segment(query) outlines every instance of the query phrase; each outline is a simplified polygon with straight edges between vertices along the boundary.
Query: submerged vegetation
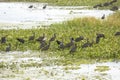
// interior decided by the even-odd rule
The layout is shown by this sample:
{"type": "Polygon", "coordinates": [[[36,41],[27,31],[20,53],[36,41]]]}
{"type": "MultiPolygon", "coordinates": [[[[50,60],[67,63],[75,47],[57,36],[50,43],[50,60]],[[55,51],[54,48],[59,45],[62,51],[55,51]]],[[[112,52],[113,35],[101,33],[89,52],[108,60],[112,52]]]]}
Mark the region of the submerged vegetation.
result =
{"type": "MultiPolygon", "coordinates": [[[[76,46],[77,44],[77,49],[70,54],[69,55],[70,48],[60,49],[58,48],[58,44],[54,41],[50,42],[50,44],[49,49],[45,51],[46,53],[49,52],[54,53],[50,55],[53,56],[62,56],[66,57],[65,64],[73,64],[68,60],[72,58],[72,61],[74,61],[77,63],[79,63],[75,60],[84,59],[95,59],[99,60],[104,59],[120,59],[120,36],[115,36],[115,33],[120,31],[120,12],[118,12],[111,15],[106,19],[102,20],[96,19],[92,17],[86,18],[88,17],[82,18],[80,18],[69,21],[64,22],[60,24],[53,24],[48,27],[46,27],[39,29],[30,29],[24,30],[20,29],[16,30],[0,30],[0,37],[6,36],[6,43],[1,43],[0,46],[0,51],[5,51],[9,44],[10,42],[11,46],[11,51],[23,51],[30,50],[41,51],[40,48],[40,43],[35,40],[29,40],[29,37],[35,33],[35,39],[39,38],[38,37],[43,35],[44,32],[45,36],[47,44],[48,44],[50,39],[54,34],[55,32],[56,36],[56,40],[63,41],[64,44],[68,44],[66,43],[70,42],[70,38],[73,37],[74,39],[80,36],[83,36],[84,38],[85,39],[79,42],[75,42],[76,46]],[[105,38],[101,38],[99,43],[97,45],[96,42],[96,34],[104,34],[105,38]],[[88,46],[84,48],[82,48],[82,45],[86,43],[88,39],[89,42],[93,42],[92,47],[88,46]],[[15,38],[19,38],[24,39],[24,43],[22,43],[15,38]]],[[[64,60],[60,61],[64,63],[64,60]]]]}

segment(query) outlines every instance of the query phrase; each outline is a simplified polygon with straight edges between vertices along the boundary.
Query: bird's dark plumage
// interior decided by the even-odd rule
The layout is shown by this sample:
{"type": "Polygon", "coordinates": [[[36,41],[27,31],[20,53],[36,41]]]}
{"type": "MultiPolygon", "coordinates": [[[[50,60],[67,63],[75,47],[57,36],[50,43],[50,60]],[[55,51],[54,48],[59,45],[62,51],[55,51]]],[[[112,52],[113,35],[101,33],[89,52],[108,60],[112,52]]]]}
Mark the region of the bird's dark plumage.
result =
{"type": "Polygon", "coordinates": [[[56,34],[54,34],[50,39],[49,41],[51,42],[55,40],[56,36],[56,34]]]}
{"type": "Polygon", "coordinates": [[[44,40],[45,36],[44,32],[42,37],[41,35],[40,37],[35,40],[40,42],[44,40]]]}
{"type": "Polygon", "coordinates": [[[41,51],[45,51],[49,49],[50,45],[50,41],[47,46],[46,44],[45,46],[41,48],[41,51]]]}
{"type": "Polygon", "coordinates": [[[70,48],[74,43],[74,38],[70,38],[70,42],[65,45],[65,48],[70,48]]]}
{"type": "Polygon", "coordinates": [[[109,10],[114,11],[118,10],[118,6],[114,6],[109,10]]]}
{"type": "Polygon", "coordinates": [[[43,7],[43,9],[46,9],[47,5],[46,3],[43,7]]]}
{"type": "Polygon", "coordinates": [[[101,19],[105,19],[105,14],[103,14],[103,17],[102,15],[101,19]]]}
{"type": "Polygon", "coordinates": [[[96,43],[99,43],[100,42],[100,38],[98,37],[96,37],[96,43]]]}
{"type": "Polygon", "coordinates": [[[102,7],[102,4],[100,4],[102,3],[98,4],[92,7],[95,8],[102,7]]]}
{"type": "Polygon", "coordinates": [[[1,38],[1,43],[6,43],[6,36],[2,37],[1,38]]]}
{"type": "Polygon", "coordinates": [[[40,47],[39,48],[41,49],[47,45],[46,41],[41,41],[40,43],[40,47]]]}
{"type": "Polygon", "coordinates": [[[18,42],[19,40],[20,43],[24,43],[26,41],[24,39],[20,38],[16,38],[18,42]]]}
{"type": "Polygon", "coordinates": [[[97,37],[101,38],[105,38],[105,35],[101,33],[97,33],[97,35],[96,33],[97,37]]]}
{"type": "Polygon", "coordinates": [[[109,2],[105,2],[104,4],[103,2],[103,6],[109,6],[111,4],[109,2]]]}
{"type": "Polygon", "coordinates": [[[77,38],[76,37],[75,42],[78,42],[84,39],[84,38],[85,37],[81,36],[77,38]]]}
{"type": "Polygon", "coordinates": [[[82,45],[82,49],[83,48],[91,47],[93,45],[94,41],[90,42],[89,41],[87,38],[87,42],[82,45]]]}
{"type": "Polygon", "coordinates": [[[101,38],[105,38],[105,35],[101,33],[97,33],[97,35],[96,33],[97,37],[101,38]]]}
{"type": "Polygon", "coordinates": [[[56,41],[58,45],[59,50],[60,49],[64,49],[65,47],[64,43],[63,42],[63,41],[56,40],[56,41]]]}
{"type": "Polygon", "coordinates": [[[31,5],[27,8],[33,8],[33,5],[31,5]]]}
{"type": "Polygon", "coordinates": [[[116,36],[120,36],[120,32],[117,32],[113,35],[116,36]]]}
{"type": "Polygon", "coordinates": [[[117,2],[117,0],[113,0],[109,2],[111,3],[109,4],[113,4],[113,3],[117,2]]]}
{"type": "Polygon", "coordinates": [[[97,35],[96,38],[96,43],[99,43],[101,38],[105,38],[105,35],[100,33],[95,34],[97,35]]]}
{"type": "Polygon", "coordinates": [[[61,41],[57,40],[56,41],[59,46],[61,44],[59,43],[63,43],[61,41]]]}
{"type": "Polygon", "coordinates": [[[35,33],[33,33],[33,35],[29,37],[29,41],[36,39],[35,38],[35,33]]]}
{"type": "Polygon", "coordinates": [[[75,43],[71,48],[69,52],[69,53],[73,54],[76,50],[77,49],[77,45],[75,43]]]}
{"type": "Polygon", "coordinates": [[[12,51],[11,50],[11,45],[10,42],[6,48],[6,52],[12,51]]]}

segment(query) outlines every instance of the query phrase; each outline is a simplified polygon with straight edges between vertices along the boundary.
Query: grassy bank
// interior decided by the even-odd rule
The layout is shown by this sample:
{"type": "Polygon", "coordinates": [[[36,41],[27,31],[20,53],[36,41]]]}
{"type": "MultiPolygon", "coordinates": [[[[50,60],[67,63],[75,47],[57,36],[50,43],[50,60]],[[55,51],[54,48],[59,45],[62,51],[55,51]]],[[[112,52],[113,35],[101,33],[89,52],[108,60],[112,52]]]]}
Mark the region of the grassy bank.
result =
{"type": "MultiPolygon", "coordinates": [[[[72,6],[70,5],[77,6],[92,6],[97,4],[102,3],[109,1],[113,1],[111,0],[3,0],[6,1],[11,2],[15,1],[16,3],[16,1],[19,2],[37,2],[48,3],[56,5],[67,5],[72,6]]],[[[118,0],[118,2],[113,5],[118,5],[119,6],[120,5],[120,1],[118,0]]]]}
{"type": "MultiPolygon", "coordinates": [[[[47,52],[46,50],[45,53],[53,53],[53,54],[49,56],[62,56],[66,57],[65,63],[67,59],[69,64],[69,58],[70,60],[72,56],[73,57],[72,60],[74,61],[81,59],[112,59],[116,58],[119,59],[120,57],[120,36],[114,36],[114,34],[118,31],[120,31],[120,12],[117,12],[110,16],[105,20],[100,20],[90,17],[92,18],[82,18],[76,19],[69,21],[64,22],[61,24],[54,24],[49,26],[51,27],[47,28],[38,29],[20,30],[0,30],[0,37],[7,35],[7,42],[3,44],[0,44],[0,51],[5,51],[6,48],[9,43],[11,43],[11,50],[14,51],[22,51],[31,50],[40,51],[39,47],[40,45],[40,43],[34,40],[35,41],[28,41],[29,36],[31,36],[34,31],[35,33],[35,39],[39,38],[38,37],[43,35],[44,32],[47,39],[46,40],[48,43],[48,40],[52,37],[55,32],[57,36],[56,39],[57,40],[63,41],[65,44],[69,42],[70,41],[69,38],[71,37],[75,38],[80,36],[84,36],[84,40],[80,42],[76,42],[77,46],[77,49],[73,56],[69,54],[69,52],[70,48],[62,50],[58,50],[58,46],[56,42],[55,41],[51,42],[50,48],[47,52]],[[101,39],[98,45],[95,43],[96,37],[96,33],[103,33],[105,36],[105,38],[101,39]],[[94,43],[92,47],[83,48],[81,47],[85,42],[86,44],[86,39],[89,39],[90,42],[94,41],[94,43]],[[17,41],[16,38],[19,38],[17,37],[22,38],[25,40],[25,43],[23,44],[17,41]]],[[[64,63],[64,60],[63,61],[64,63]]]]}

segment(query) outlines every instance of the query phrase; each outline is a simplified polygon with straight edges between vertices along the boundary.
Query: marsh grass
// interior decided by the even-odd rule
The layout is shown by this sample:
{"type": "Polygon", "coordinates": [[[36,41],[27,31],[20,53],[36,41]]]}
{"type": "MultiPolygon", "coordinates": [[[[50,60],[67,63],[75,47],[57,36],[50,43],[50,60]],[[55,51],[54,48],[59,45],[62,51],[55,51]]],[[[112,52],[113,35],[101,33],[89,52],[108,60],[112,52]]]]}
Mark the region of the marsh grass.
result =
{"type": "MultiPolygon", "coordinates": [[[[85,39],[84,40],[80,42],[76,42],[77,46],[78,46],[77,50],[74,54],[74,56],[70,55],[69,53],[69,49],[59,50],[58,51],[58,46],[56,42],[51,42],[50,49],[47,51],[42,51],[43,54],[44,52],[44,55],[51,56],[63,57],[66,59],[62,59],[58,60],[59,61],[63,64],[65,65],[69,64],[73,64],[74,61],[74,64],[80,64],[79,60],[81,59],[82,60],[86,63],[85,59],[89,60],[93,59],[98,60],[120,59],[120,36],[114,36],[114,34],[118,31],[120,31],[120,12],[118,12],[111,15],[105,20],[102,20],[96,19],[92,17],[88,17],[75,19],[74,20],[66,21],[60,24],[54,24],[50,25],[46,30],[46,28],[36,29],[30,29],[22,30],[24,29],[12,30],[0,30],[0,37],[7,35],[7,43],[3,44],[0,44],[0,51],[5,51],[5,49],[9,42],[10,43],[11,43],[12,48],[11,46],[12,51],[24,51],[29,50],[36,51],[40,51],[39,47],[40,43],[35,41],[28,41],[29,36],[31,36],[34,31],[35,33],[35,38],[39,38],[37,37],[42,36],[43,33],[45,33],[47,44],[48,42],[48,41],[55,32],[57,36],[56,40],[59,40],[64,42],[65,44],[69,42],[70,41],[69,38],[71,37],[75,38],[79,36],[84,36],[85,39]],[[94,43],[92,47],[90,47],[82,49],[81,46],[82,45],[85,43],[87,38],[91,41],[95,41],[96,37],[96,33],[101,33],[105,34],[105,39],[101,39],[99,44],[96,44],[94,43]],[[16,39],[18,37],[22,38],[26,41],[25,42],[24,44],[19,43],[16,39]]],[[[57,64],[57,60],[54,60],[56,63],[57,64]]],[[[32,56],[30,55],[25,55],[28,56],[32,56]]],[[[47,62],[46,60],[47,64],[49,61],[47,62]]]]}

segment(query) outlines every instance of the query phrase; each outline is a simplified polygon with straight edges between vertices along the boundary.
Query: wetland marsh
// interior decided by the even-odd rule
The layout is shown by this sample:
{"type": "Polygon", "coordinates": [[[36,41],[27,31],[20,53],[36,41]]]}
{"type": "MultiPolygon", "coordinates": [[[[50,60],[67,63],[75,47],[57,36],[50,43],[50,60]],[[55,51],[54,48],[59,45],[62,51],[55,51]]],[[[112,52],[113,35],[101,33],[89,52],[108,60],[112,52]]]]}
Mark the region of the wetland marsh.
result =
{"type": "MultiPolygon", "coordinates": [[[[119,80],[120,68],[120,61],[119,63],[120,55],[120,34],[119,36],[120,28],[120,11],[112,11],[108,9],[104,10],[93,9],[92,7],[88,6],[57,6],[47,5],[46,9],[42,9],[42,6],[48,3],[20,3],[16,2],[6,3],[2,2],[0,6],[0,39],[1,37],[0,44],[0,80],[17,80],[15,79],[24,80],[80,80],[119,80]],[[62,43],[65,45],[70,42],[70,38],[77,39],[75,38],[82,37],[82,40],[78,42],[74,41],[78,48],[70,52],[71,48],[67,48],[61,49],[58,43],[62,43]],[[39,37],[43,36],[45,33],[44,39],[49,47],[46,51],[41,51],[40,46],[41,42],[39,41],[39,37]],[[105,36],[99,40],[99,43],[96,42],[98,33],[105,36]],[[105,14],[105,20],[100,18],[105,14]],[[30,36],[34,36],[34,39],[30,40],[30,36]],[[29,8],[30,4],[34,6],[33,8],[29,8]],[[88,46],[83,47],[87,42],[88,46]],[[56,34],[55,40],[52,38],[56,34]],[[61,42],[56,43],[57,40],[61,42]],[[3,39],[5,35],[6,39],[3,39]],[[19,39],[23,39],[22,41],[19,39]]],[[[73,48],[74,49],[74,46],[70,46],[73,48]]]]}

